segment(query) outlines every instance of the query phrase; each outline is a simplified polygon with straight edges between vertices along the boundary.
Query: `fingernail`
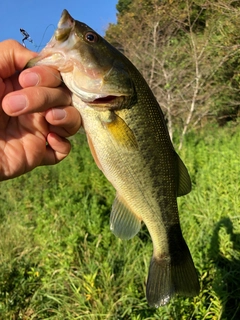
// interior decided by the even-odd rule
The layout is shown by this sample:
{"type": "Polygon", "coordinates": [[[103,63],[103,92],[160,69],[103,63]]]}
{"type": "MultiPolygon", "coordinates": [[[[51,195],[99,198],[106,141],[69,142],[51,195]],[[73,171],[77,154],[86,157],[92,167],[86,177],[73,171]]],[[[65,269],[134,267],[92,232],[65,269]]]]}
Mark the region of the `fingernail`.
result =
{"type": "Polygon", "coordinates": [[[40,79],[39,75],[37,73],[33,72],[26,72],[23,77],[24,86],[35,86],[39,83],[40,79]]]}
{"type": "Polygon", "coordinates": [[[8,105],[10,113],[15,113],[24,110],[27,106],[27,100],[25,96],[23,95],[13,95],[9,97],[6,97],[6,102],[4,102],[8,105]]]}
{"type": "Polygon", "coordinates": [[[63,120],[66,116],[66,111],[63,109],[53,108],[52,111],[52,113],[54,120],[63,120]]]}

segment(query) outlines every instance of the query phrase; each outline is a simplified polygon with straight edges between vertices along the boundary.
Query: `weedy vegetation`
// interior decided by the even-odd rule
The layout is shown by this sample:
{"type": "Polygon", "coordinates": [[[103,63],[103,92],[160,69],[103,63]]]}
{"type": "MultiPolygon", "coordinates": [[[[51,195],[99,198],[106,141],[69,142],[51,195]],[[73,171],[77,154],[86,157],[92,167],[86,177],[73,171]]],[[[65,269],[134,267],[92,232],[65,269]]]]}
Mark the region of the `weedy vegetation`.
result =
{"type": "Polygon", "coordinates": [[[67,320],[76,319],[130,319],[134,320],[147,319],[227,319],[240,319],[240,199],[240,162],[239,157],[240,135],[239,127],[232,125],[221,128],[214,126],[187,133],[181,155],[189,169],[194,188],[190,194],[179,199],[179,207],[182,230],[190,249],[198,272],[201,285],[200,295],[194,298],[175,297],[167,306],[156,309],[148,307],[145,296],[145,287],[148,268],[152,250],[152,245],[149,234],[144,226],[139,234],[129,241],[123,241],[115,237],[109,229],[109,214],[114,196],[114,191],[93,162],[84,135],[78,134],[72,138],[72,151],[70,156],[59,165],[52,167],[41,167],[28,174],[13,180],[0,183],[0,319],[35,319],[67,320]]]}

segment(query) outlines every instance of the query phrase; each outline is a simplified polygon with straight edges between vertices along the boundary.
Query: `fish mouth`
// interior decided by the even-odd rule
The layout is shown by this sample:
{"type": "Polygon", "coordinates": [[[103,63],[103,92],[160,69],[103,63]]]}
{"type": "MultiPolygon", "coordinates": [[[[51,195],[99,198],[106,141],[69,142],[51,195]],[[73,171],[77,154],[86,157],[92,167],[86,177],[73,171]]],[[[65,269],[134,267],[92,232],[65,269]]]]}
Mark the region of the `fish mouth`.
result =
{"type": "Polygon", "coordinates": [[[37,65],[44,65],[56,68],[56,66],[60,66],[57,69],[60,71],[65,71],[63,72],[71,71],[73,68],[72,63],[69,63],[66,58],[64,54],[62,52],[58,52],[52,53],[52,51],[51,50],[47,51],[47,49],[46,48],[44,54],[39,53],[41,54],[40,55],[32,59],[26,64],[25,68],[30,68],[37,65]]]}
{"type": "Polygon", "coordinates": [[[101,97],[96,99],[92,102],[90,103],[99,104],[104,104],[111,103],[117,100],[119,97],[111,95],[103,97],[101,97]]]}
{"type": "Polygon", "coordinates": [[[126,96],[120,96],[108,95],[106,96],[97,98],[92,101],[88,101],[87,104],[91,107],[95,108],[99,110],[102,108],[104,110],[108,109],[111,110],[118,110],[122,108],[126,103],[126,100],[128,100],[128,97],[126,96]]]}

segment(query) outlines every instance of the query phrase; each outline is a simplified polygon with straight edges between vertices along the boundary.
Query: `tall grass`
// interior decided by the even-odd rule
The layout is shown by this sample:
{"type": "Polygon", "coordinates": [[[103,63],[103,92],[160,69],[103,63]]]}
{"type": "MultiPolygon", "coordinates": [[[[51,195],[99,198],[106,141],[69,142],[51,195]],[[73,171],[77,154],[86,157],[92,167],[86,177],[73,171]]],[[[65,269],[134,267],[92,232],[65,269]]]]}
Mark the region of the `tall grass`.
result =
{"type": "Polygon", "coordinates": [[[114,196],[114,191],[93,162],[83,135],[78,134],[72,140],[73,147],[71,155],[60,164],[54,167],[41,167],[24,176],[0,184],[0,319],[49,319],[53,320],[80,319],[167,319],[240,319],[240,186],[240,131],[235,128],[209,128],[196,133],[190,133],[186,138],[185,147],[180,154],[188,166],[193,182],[193,189],[190,194],[179,199],[179,207],[181,223],[184,236],[189,246],[200,278],[201,292],[199,296],[191,299],[175,297],[169,305],[156,310],[148,307],[145,297],[145,285],[152,248],[151,240],[144,226],[138,235],[129,241],[121,241],[111,234],[109,227],[109,214],[114,196]]]}

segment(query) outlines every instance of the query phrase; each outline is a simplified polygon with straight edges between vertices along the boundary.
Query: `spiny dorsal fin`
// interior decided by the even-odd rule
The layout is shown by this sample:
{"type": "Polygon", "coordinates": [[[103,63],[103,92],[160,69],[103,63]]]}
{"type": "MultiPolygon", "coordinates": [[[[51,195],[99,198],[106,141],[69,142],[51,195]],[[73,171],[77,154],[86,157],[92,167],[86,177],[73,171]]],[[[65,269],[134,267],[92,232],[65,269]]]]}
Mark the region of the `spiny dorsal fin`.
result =
{"type": "Polygon", "coordinates": [[[117,195],[114,201],[112,208],[110,219],[110,228],[113,233],[118,237],[125,240],[129,239],[133,237],[139,232],[141,225],[141,220],[132,212],[130,210],[121,198],[117,195]]]}
{"type": "Polygon", "coordinates": [[[191,190],[191,180],[187,169],[180,157],[176,154],[177,156],[177,164],[178,178],[177,195],[178,197],[181,196],[188,194],[191,190]]]}

